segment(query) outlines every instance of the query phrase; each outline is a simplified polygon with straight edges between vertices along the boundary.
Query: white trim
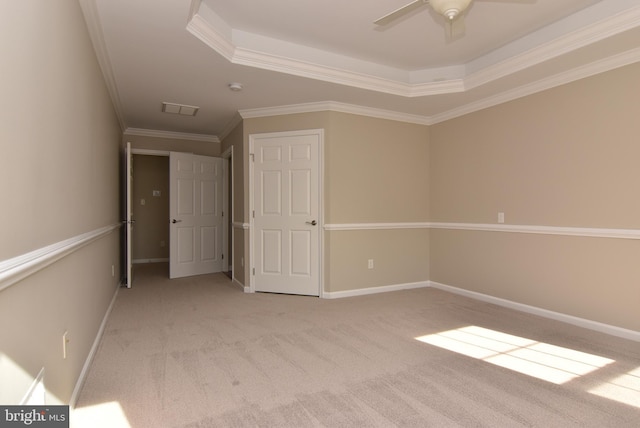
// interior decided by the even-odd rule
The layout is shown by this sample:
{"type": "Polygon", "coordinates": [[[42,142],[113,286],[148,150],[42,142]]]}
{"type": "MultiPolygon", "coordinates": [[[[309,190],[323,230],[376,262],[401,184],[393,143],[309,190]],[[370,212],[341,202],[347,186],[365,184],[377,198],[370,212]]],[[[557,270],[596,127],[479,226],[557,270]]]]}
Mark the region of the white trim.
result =
{"type": "Polygon", "coordinates": [[[423,222],[401,222],[397,223],[359,223],[337,224],[324,224],[324,230],[331,231],[366,230],[418,229],[440,229],[455,230],[501,232],[569,236],[622,239],[640,239],[640,229],[593,228],[526,225],[494,224],[469,223],[423,222]]]}
{"type": "Polygon", "coordinates": [[[221,142],[241,123],[242,123],[243,117],[238,113],[237,112],[234,116],[227,124],[223,129],[223,130],[219,135],[218,137],[221,142]]]}
{"type": "MultiPolygon", "coordinates": [[[[468,63],[449,68],[443,81],[433,81],[433,68],[414,71],[386,66],[382,64],[343,57],[337,54],[304,46],[298,46],[298,50],[308,54],[303,58],[294,58],[289,48],[292,43],[234,29],[206,5],[199,3],[197,12],[192,15],[187,26],[187,30],[232,63],[254,67],[364,89],[406,97],[415,97],[462,92],[470,90],[578,50],[637,27],[640,20],[640,7],[622,5],[617,9],[597,4],[492,51],[468,63]],[[349,70],[343,66],[350,63],[349,70]],[[513,52],[524,52],[514,56],[513,52]],[[260,44],[253,43],[259,39],[260,44]]],[[[446,68],[440,68],[438,75],[442,75],[446,68]]]]}
{"type": "Polygon", "coordinates": [[[19,405],[24,406],[28,405],[35,406],[46,405],[46,389],[44,385],[45,367],[42,367],[38,374],[32,383],[19,405]]]}
{"type": "Polygon", "coordinates": [[[240,229],[249,230],[250,228],[250,223],[237,222],[233,222],[233,227],[236,229],[240,229]]]}
{"type": "Polygon", "coordinates": [[[416,124],[427,125],[432,124],[432,120],[428,117],[424,116],[362,106],[332,101],[317,102],[261,108],[239,110],[238,112],[243,119],[255,118],[314,112],[331,111],[358,115],[376,118],[416,124]]]}
{"type": "Polygon", "coordinates": [[[622,67],[640,61],[640,48],[625,52],[579,67],[527,84],[515,88],[432,116],[424,116],[362,106],[332,101],[328,101],[240,110],[238,112],[242,119],[276,116],[293,114],[329,111],[360,115],[375,118],[429,126],[501,104],[575,81],[622,67]]]}
{"type": "Polygon", "coordinates": [[[104,38],[104,35],[96,3],[96,0],[78,0],[87,26],[88,32],[93,45],[97,60],[102,72],[108,92],[111,98],[121,131],[128,128],[124,117],[121,99],[108,52],[104,38]]]}
{"type": "Polygon", "coordinates": [[[147,259],[136,259],[132,260],[132,264],[143,264],[154,263],[169,262],[169,258],[151,258],[147,259]]]}
{"type": "Polygon", "coordinates": [[[86,359],[71,396],[69,404],[72,409],[75,408],[78,399],[93,360],[100,344],[107,322],[115,303],[120,287],[116,287],[116,289],[99,328],[92,346],[86,359]]]}
{"type": "Polygon", "coordinates": [[[0,291],[18,282],[76,251],[82,247],[106,235],[119,228],[121,224],[117,223],[112,225],[103,227],[56,243],[4,261],[0,262],[0,291]]]}
{"type": "Polygon", "coordinates": [[[503,232],[537,234],[588,237],[603,238],[630,239],[640,239],[640,229],[620,229],[598,228],[563,227],[547,226],[525,225],[493,224],[455,223],[430,223],[430,229],[440,229],[478,231],[503,232]]]}
{"type": "MultiPolygon", "coordinates": [[[[233,155],[234,149],[232,144],[220,156],[223,160],[223,216],[226,211],[226,217],[223,217],[223,247],[222,253],[225,254],[230,246],[230,252],[223,261],[223,270],[228,271],[230,266],[233,267],[233,258],[235,253],[234,234],[232,231],[233,227],[228,224],[232,222],[233,217],[234,197],[235,190],[234,183],[233,155]]],[[[236,275],[232,267],[232,276],[236,275]]]]}
{"type": "MultiPolygon", "coordinates": [[[[609,17],[604,17],[601,21],[581,27],[573,31],[548,42],[540,44],[520,54],[511,56],[507,59],[485,67],[465,77],[465,90],[470,90],[504,77],[572,52],[636,27],[640,18],[640,8],[636,7],[609,17]]],[[[506,46],[484,57],[485,62],[491,55],[496,55],[501,51],[507,51],[506,46]]],[[[556,22],[555,26],[562,25],[556,22]]],[[[528,38],[523,36],[522,40],[528,38]]],[[[478,62],[482,62],[481,58],[478,62]]]]}
{"type": "Polygon", "coordinates": [[[638,48],[615,55],[578,67],[515,88],[504,92],[493,95],[448,111],[437,114],[428,118],[429,124],[435,124],[514,100],[546,90],[566,84],[588,77],[619,68],[640,61],[640,48],[638,48]]]}
{"type": "Polygon", "coordinates": [[[132,148],[131,150],[131,154],[136,155],[158,156],[163,157],[169,157],[170,155],[170,151],[164,151],[149,149],[140,149],[132,148]]]}
{"type": "Polygon", "coordinates": [[[242,283],[234,276],[234,277],[232,280],[232,284],[240,288],[241,288],[244,293],[250,293],[252,292],[249,286],[246,286],[242,283]]]}
{"type": "Polygon", "coordinates": [[[430,286],[428,281],[417,282],[400,284],[366,288],[349,290],[344,291],[330,292],[323,291],[322,297],[328,299],[344,298],[358,296],[381,293],[412,289],[421,288],[425,288],[430,286]]]}
{"type": "Polygon", "coordinates": [[[338,224],[325,224],[323,229],[330,231],[362,230],[379,230],[402,229],[425,229],[430,227],[431,223],[425,222],[407,222],[405,223],[360,223],[338,224]]]}
{"type": "Polygon", "coordinates": [[[441,290],[504,307],[554,320],[563,322],[588,329],[634,341],[640,342],[640,332],[577,317],[544,309],[503,299],[480,293],[447,285],[433,281],[429,281],[429,286],[441,290]]]}
{"type": "Polygon", "coordinates": [[[193,141],[216,143],[220,143],[220,139],[216,135],[186,133],[178,132],[155,130],[136,128],[127,127],[124,132],[124,136],[140,136],[156,138],[179,139],[193,141]]]}

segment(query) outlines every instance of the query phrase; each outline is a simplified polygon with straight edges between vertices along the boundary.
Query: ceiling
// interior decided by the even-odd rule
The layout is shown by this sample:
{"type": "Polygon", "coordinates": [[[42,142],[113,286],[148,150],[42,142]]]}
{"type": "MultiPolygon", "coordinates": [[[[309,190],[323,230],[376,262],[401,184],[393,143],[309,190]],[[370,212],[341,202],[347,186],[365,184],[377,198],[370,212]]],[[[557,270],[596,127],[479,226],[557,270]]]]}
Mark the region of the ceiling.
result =
{"type": "Polygon", "coordinates": [[[206,141],[220,141],[241,118],[330,109],[429,125],[640,60],[640,2],[634,0],[475,0],[464,14],[466,29],[462,36],[448,38],[444,19],[426,5],[382,28],[373,24],[376,19],[412,1],[403,0],[79,0],[123,130],[129,134],[167,136],[206,141]],[[200,107],[195,117],[162,113],[163,101],[200,107]],[[242,83],[243,91],[230,91],[229,83],[242,83]]]}

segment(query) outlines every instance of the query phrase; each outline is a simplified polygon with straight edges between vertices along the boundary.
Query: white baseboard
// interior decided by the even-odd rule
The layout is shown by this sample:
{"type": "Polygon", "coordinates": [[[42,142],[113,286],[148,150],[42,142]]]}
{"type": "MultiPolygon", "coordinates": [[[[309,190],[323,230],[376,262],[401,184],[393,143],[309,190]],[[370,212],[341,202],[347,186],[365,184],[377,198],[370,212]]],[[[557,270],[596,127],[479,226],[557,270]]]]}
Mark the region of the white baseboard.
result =
{"type": "Polygon", "coordinates": [[[116,300],[120,287],[121,286],[117,286],[111,301],[104,316],[92,346],[77,381],[70,399],[69,404],[72,409],[75,408],[78,398],[95,355],[97,351],[106,326],[107,322],[116,300]]]}
{"type": "Polygon", "coordinates": [[[239,281],[237,279],[234,275],[231,283],[238,287],[242,289],[242,291],[246,293],[250,292],[250,287],[246,286],[239,281]]]}
{"type": "Polygon", "coordinates": [[[429,281],[429,285],[434,288],[504,307],[574,325],[584,328],[615,336],[634,341],[640,342],[640,332],[581,318],[536,307],[480,293],[451,286],[432,281],[429,281]]]}
{"type": "Polygon", "coordinates": [[[136,259],[132,260],[132,264],[143,264],[152,263],[169,262],[169,258],[152,258],[148,259],[136,259]]]}
{"type": "Polygon", "coordinates": [[[403,290],[429,287],[429,281],[418,282],[401,284],[384,286],[366,288],[333,292],[323,292],[321,297],[327,299],[332,299],[350,297],[389,292],[403,290]]]}

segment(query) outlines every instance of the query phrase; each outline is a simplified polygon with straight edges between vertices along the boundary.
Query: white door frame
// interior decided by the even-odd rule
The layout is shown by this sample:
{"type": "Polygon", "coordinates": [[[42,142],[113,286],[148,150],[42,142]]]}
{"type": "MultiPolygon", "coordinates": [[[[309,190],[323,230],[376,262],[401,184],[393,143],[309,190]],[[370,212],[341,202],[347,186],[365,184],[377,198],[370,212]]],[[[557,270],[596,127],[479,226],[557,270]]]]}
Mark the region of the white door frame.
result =
{"type": "Polygon", "coordinates": [[[223,209],[226,214],[226,221],[223,221],[223,244],[225,253],[229,246],[228,244],[230,239],[231,247],[230,252],[224,261],[223,267],[226,267],[226,272],[231,266],[232,277],[232,281],[235,281],[236,269],[234,258],[234,235],[232,226],[233,222],[234,193],[235,195],[233,171],[233,146],[231,146],[220,156],[227,161],[227,168],[223,177],[223,209]],[[230,192],[228,189],[230,186],[230,192]]]}
{"type": "Polygon", "coordinates": [[[323,186],[324,182],[324,129],[307,129],[309,130],[290,131],[249,134],[249,222],[249,253],[251,262],[249,272],[249,292],[255,293],[255,277],[254,273],[255,265],[255,250],[254,246],[255,230],[254,218],[252,214],[255,208],[254,203],[254,152],[254,143],[256,138],[263,137],[282,137],[313,134],[318,135],[319,144],[318,151],[318,225],[319,229],[318,250],[318,280],[319,284],[318,295],[321,299],[325,297],[324,284],[324,194],[323,186]]]}
{"type": "Polygon", "coordinates": [[[125,171],[126,179],[126,205],[125,209],[126,211],[124,223],[126,229],[125,248],[125,265],[126,285],[127,289],[132,287],[132,229],[133,224],[132,211],[132,188],[133,172],[132,170],[133,166],[132,159],[133,155],[130,142],[126,142],[126,149],[125,171]]]}

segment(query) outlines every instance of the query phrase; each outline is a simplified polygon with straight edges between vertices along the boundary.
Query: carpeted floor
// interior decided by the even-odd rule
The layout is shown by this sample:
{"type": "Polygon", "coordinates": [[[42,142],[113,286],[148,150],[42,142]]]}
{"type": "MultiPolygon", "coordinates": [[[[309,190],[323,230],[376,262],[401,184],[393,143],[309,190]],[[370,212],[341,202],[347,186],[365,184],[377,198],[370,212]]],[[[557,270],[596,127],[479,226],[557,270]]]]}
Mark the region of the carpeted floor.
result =
{"type": "Polygon", "coordinates": [[[501,427],[524,426],[553,427],[640,427],[640,344],[428,288],[333,300],[274,294],[245,294],[222,273],[169,281],[166,264],[136,265],[137,273],[133,289],[121,289],[76,407],[75,426],[144,427],[355,427],[428,426],[501,427]]]}

